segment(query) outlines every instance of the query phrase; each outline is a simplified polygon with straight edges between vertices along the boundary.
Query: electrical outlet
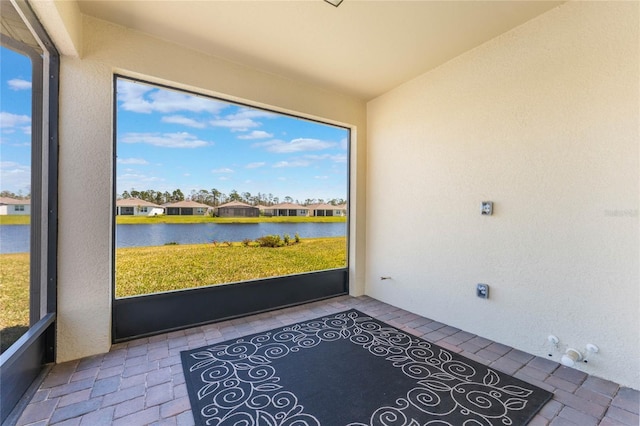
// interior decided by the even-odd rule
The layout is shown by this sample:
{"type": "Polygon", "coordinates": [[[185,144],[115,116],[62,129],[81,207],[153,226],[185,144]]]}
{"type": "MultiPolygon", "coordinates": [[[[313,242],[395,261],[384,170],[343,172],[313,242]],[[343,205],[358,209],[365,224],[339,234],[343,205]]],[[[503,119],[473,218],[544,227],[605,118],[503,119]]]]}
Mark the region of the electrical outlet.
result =
{"type": "Polygon", "coordinates": [[[481,204],[481,214],[484,215],[492,215],[493,213],[493,202],[489,201],[483,201],[481,204]]]}
{"type": "Polygon", "coordinates": [[[489,285],[480,283],[478,285],[477,283],[476,291],[477,297],[485,299],[489,299],[489,285]]]}

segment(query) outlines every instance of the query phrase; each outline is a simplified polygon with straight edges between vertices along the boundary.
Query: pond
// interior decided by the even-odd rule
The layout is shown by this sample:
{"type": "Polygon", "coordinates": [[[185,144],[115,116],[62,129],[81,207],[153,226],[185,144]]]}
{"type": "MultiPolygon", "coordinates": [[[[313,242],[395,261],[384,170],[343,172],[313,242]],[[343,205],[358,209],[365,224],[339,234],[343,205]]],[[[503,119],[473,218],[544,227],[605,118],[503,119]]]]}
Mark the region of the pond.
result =
{"type": "MultiPolygon", "coordinates": [[[[192,224],[162,224],[140,225],[116,225],[116,248],[129,247],[162,245],[173,242],[180,244],[193,244],[231,241],[235,242],[247,239],[254,240],[262,236],[274,234],[282,236],[287,233],[292,239],[297,232],[302,239],[309,238],[346,236],[347,230],[347,222],[337,223],[262,223],[240,224],[214,224],[210,223],[192,224]]],[[[29,225],[1,225],[0,230],[0,254],[29,252],[29,225]]]]}

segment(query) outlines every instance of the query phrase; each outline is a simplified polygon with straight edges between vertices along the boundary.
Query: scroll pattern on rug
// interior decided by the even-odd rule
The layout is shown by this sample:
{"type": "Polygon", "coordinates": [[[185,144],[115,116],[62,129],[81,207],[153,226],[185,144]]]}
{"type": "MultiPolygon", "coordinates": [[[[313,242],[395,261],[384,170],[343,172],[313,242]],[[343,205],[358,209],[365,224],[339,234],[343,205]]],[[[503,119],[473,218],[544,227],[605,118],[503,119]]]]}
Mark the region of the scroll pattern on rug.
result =
{"type": "Polygon", "coordinates": [[[513,415],[527,408],[528,398],[537,387],[518,381],[522,386],[503,382],[500,374],[491,369],[452,353],[435,345],[380,322],[354,309],[328,317],[314,320],[184,353],[190,373],[198,374],[202,384],[195,392],[204,424],[213,426],[232,425],[261,426],[319,426],[320,422],[314,414],[306,412],[297,395],[284,388],[276,370],[272,365],[273,360],[316,347],[324,342],[344,340],[388,361],[403,374],[415,380],[415,386],[396,399],[395,403],[375,409],[366,423],[351,423],[347,426],[469,426],[520,425],[512,420],[523,416],[513,415]],[[456,423],[449,423],[453,417],[456,423]]]}

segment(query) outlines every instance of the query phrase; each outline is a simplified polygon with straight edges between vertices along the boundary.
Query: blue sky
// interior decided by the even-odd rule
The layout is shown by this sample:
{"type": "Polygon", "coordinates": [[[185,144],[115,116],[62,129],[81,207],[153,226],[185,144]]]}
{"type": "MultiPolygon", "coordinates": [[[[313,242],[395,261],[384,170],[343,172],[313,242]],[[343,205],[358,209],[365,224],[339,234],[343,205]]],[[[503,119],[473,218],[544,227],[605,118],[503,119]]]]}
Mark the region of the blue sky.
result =
{"type": "Polygon", "coordinates": [[[347,198],[347,147],[348,133],[346,129],[185,93],[118,78],[117,89],[117,193],[132,189],[141,190],[172,191],[178,188],[187,196],[193,190],[214,188],[226,195],[231,191],[270,194],[282,200],[288,196],[295,200],[347,198]]]}
{"type": "Polygon", "coordinates": [[[30,193],[31,155],[31,62],[27,57],[0,46],[0,187],[0,191],[6,190],[19,194],[26,195],[30,193]]]}
{"type": "MultiPolygon", "coordinates": [[[[303,203],[307,199],[347,199],[347,161],[348,131],[343,128],[292,117],[118,78],[117,99],[117,193],[133,189],[139,190],[172,191],[179,188],[187,196],[194,190],[214,188],[227,195],[232,191],[271,194],[281,200],[288,196],[303,203]]],[[[25,194],[30,192],[31,156],[31,64],[29,58],[0,46],[0,189],[25,194]]]]}

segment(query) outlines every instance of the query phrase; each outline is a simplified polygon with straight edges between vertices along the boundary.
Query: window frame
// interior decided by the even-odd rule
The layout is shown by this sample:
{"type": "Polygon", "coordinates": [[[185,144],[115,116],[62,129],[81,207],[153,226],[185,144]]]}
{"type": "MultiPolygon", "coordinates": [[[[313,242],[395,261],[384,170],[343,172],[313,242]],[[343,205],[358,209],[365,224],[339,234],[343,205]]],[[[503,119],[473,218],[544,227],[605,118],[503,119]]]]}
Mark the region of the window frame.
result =
{"type": "MultiPolygon", "coordinates": [[[[112,219],[112,342],[117,343],[139,338],[268,311],[348,294],[349,290],[350,247],[351,243],[350,226],[346,230],[347,255],[344,267],[312,272],[210,286],[198,287],[144,295],[116,298],[116,216],[114,210],[112,219]],[[171,312],[171,316],[164,313],[171,312]]],[[[113,73],[113,103],[113,141],[112,200],[114,207],[117,193],[117,157],[118,153],[117,132],[117,80],[123,79],[183,93],[221,101],[341,128],[347,131],[347,139],[351,140],[353,130],[348,127],[247,103],[221,97],[217,97],[122,74],[113,73]]],[[[347,146],[347,172],[346,176],[347,194],[351,194],[351,144],[347,146]]],[[[184,215],[184,208],[167,207],[165,215],[184,215]]],[[[279,211],[299,213],[297,209],[279,211]]]]}
{"type": "Polygon", "coordinates": [[[30,328],[0,356],[0,373],[3,383],[0,389],[1,397],[0,422],[16,420],[28,400],[24,396],[32,387],[32,383],[40,378],[47,365],[55,361],[55,327],[57,304],[57,251],[58,179],[57,175],[58,157],[58,104],[59,82],[59,53],[26,0],[11,0],[10,4],[21,17],[25,28],[41,46],[42,54],[28,45],[0,33],[1,45],[31,58],[32,64],[32,107],[31,164],[30,293],[30,328]]]}

